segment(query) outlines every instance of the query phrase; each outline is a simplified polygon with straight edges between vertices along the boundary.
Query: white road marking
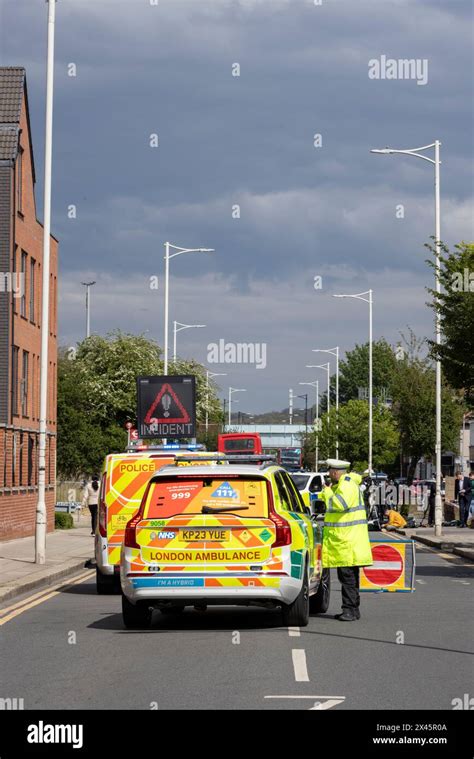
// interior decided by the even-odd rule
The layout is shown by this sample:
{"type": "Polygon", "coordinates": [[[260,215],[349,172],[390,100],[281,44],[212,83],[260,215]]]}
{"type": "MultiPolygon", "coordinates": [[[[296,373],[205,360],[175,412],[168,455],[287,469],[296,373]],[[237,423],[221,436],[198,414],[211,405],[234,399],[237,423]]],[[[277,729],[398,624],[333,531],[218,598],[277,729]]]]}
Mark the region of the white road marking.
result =
{"type": "Polygon", "coordinates": [[[310,707],[310,710],[324,710],[332,708],[343,702],[346,699],[336,699],[332,698],[322,703],[316,701],[314,707],[310,707]]]}
{"type": "Polygon", "coordinates": [[[288,633],[290,637],[299,637],[301,633],[300,632],[300,628],[298,627],[289,627],[288,629],[288,633]]]}
{"type": "Polygon", "coordinates": [[[322,699],[330,699],[345,700],[346,697],[342,696],[338,696],[304,695],[268,695],[263,698],[268,699],[311,699],[315,700],[322,699]]]}
{"type": "Polygon", "coordinates": [[[294,669],[295,679],[298,682],[309,682],[309,677],[307,669],[305,649],[292,649],[292,657],[294,669]]]}
{"type": "Polygon", "coordinates": [[[416,579],[416,582],[423,585],[426,584],[426,581],[421,579],[416,579]]]}
{"type": "Polygon", "coordinates": [[[457,579],[451,578],[453,583],[454,582],[461,583],[461,584],[468,585],[470,584],[470,582],[465,580],[459,579],[457,579]]]}

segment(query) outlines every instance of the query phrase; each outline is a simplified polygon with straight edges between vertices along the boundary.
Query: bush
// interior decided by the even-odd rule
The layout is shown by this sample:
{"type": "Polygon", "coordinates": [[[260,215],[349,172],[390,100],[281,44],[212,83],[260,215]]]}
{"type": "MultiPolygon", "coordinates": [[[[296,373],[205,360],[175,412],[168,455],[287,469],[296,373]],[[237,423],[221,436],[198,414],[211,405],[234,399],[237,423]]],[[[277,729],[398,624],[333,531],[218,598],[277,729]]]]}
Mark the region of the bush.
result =
{"type": "Polygon", "coordinates": [[[63,512],[55,512],[55,529],[69,529],[73,528],[73,517],[71,514],[63,512]]]}

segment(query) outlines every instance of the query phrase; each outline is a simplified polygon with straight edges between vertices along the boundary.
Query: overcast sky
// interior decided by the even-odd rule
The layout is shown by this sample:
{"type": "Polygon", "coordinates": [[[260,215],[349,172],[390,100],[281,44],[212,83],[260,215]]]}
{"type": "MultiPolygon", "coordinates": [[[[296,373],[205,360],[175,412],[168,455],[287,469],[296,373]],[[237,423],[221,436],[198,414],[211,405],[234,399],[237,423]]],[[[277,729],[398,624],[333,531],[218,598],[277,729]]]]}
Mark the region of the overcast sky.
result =
{"type": "MultiPolygon", "coordinates": [[[[332,293],[374,290],[374,335],[396,343],[408,324],[419,336],[432,334],[433,326],[425,289],[432,276],[423,245],[434,232],[433,166],[412,157],[370,155],[370,147],[416,148],[441,139],[442,239],[449,244],[472,239],[473,156],[472,3],[466,0],[323,0],[319,7],[311,0],[158,0],[71,0],[58,0],[56,7],[56,44],[52,229],[60,242],[60,344],[72,345],[85,335],[84,279],[97,280],[92,296],[92,331],[103,334],[115,328],[134,333],[146,332],[163,344],[163,243],[217,249],[215,253],[182,255],[171,262],[170,321],[206,324],[206,328],[178,334],[178,353],[206,363],[211,370],[229,374],[221,379],[223,394],[229,385],[247,389],[235,410],[261,411],[288,406],[288,387],[307,392],[298,382],[319,379],[323,390],[325,372],[304,367],[326,359],[310,349],[340,346],[342,353],[367,339],[368,307],[361,301],[332,299],[332,293]],[[220,341],[266,343],[266,366],[207,363],[208,345],[220,341]],[[379,59],[419,59],[419,79],[369,79],[369,61],[379,59]],[[150,289],[150,276],[159,276],[159,291],[150,289]],[[77,206],[77,219],[68,219],[69,205],[77,206]],[[151,134],[158,134],[159,147],[150,147],[151,134]],[[314,134],[321,134],[321,147],[314,147],[314,134]],[[404,206],[404,218],[396,218],[398,205],[404,206]],[[240,218],[232,218],[235,205],[240,206],[240,218]],[[322,277],[321,289],[315,289],[315,277],[322,277]]],[[[38,211],[41,217],[47,5],[41,0],[1,0],[0,64],[26,66],[36,167],[38,211]]]]}

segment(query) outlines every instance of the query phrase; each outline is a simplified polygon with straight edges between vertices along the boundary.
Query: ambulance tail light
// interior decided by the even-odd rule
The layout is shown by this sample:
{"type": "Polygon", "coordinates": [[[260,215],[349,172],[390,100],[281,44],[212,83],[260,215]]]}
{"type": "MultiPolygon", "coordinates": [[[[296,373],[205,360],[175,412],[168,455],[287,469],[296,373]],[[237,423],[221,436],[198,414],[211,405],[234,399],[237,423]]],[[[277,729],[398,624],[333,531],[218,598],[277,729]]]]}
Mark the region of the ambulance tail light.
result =
{"type": "Polygon", "coordinates": [[[288,522],[275,510],[274,505],[273,496],[270,485],[268,483],[269,514],[269,518],[272,520],[276,527],[276,535],[274,543],[272,544],[272,548],[282,547],[291,544],[292,537],[291,534],[291,528],[288,522]]]}
{"type": "Polygon", "coordinates": [[[141,520],[141,516],[138,512],[127,524],[125,530],[124,541],[124,545],[129,548],[139,549],[140,547],[136,540],[136,529],[137,525],[141,520]]]}
{"type": "Polygon", "coordinates": [[[105,501],[101,500],[99,502],[99,510],[98,523],[99,533],[101,537],[106,538],[107,536],[107,526],[106,522],[107,518],[107,512],[106,508],[105,501]]]}
{"type": "Polygon", "coordinates": [[[105,480],[105,473],[102,477],[99,495],[98,522],[99,533],[101,537],[106,538],[107,536],[107,509],[104,496],[105,480]]]}

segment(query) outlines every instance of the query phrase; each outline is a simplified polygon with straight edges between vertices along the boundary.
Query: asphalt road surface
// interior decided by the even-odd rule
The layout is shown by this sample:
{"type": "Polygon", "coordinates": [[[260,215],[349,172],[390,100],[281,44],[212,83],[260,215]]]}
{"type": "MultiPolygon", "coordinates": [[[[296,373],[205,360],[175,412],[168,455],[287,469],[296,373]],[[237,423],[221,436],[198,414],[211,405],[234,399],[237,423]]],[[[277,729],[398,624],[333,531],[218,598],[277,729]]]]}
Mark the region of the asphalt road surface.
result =
{"type": "Polygon", "coordinates": [[[239,607],[210,607],[206,613],[188,609],[180,616],[167,616],[155,611],[151,630],[127,632],[122,625],[120,596],[96,596],[94,574],[88,571],[67,586],[25,597],[0,609],[0,650],[3,661],[0,698],[22,698],[24,709],[151,709],[363,709],[378,710],[403,709],[452,710],[452,700],[473,692],[473,641],[472,636],[474,569],[473,564],[423,547],[417,549],[417,588],[414,594],[362,594],[360,622],[340,623],[332,616],[340,611],[340,589],[333,569],[331,606],[326,615],[312,616],[308,628],[284,628],[278,611],[239,607]]]}

